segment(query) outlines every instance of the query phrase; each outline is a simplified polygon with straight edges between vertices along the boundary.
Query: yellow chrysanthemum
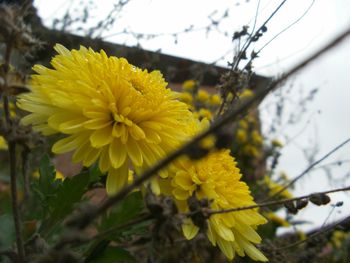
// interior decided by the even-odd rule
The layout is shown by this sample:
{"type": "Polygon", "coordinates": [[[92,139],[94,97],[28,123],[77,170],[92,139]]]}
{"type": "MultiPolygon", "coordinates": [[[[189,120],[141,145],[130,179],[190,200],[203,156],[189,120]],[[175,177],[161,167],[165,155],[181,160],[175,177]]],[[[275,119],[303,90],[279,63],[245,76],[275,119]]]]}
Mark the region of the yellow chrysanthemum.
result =
{"type": "MultiPolygon", "coordinates": [[[[184,157],[176,162],[172,167],[168,178],[160,180],[161,191],[166,194],[173,196],[181,212],[189,212],[187,201],[193,194],[199,199],[207,199],[211,201],[211,210],[220,210],[251,205],[255,204],[251,195],[248,187],[244,182],[240,181],[241,175],[234,160],[230,155],[229,150],[221,150],[212,152],[200,160],[194,161],[184,157]]],[[[237,253],[240,256],[247,255],[255,260],[263,261],[267,261],[266,257],[253,245],[260,243],[261,239],[255,230],[258,225],[266,223],[266,219],[260,215],[256,209],[212,215],[208,220],[207,237],[214,246],[218,245],[221,250],[229,259],[233,259],[237,253]]],[[[188,218],[183,225],[183,231],[186,238],[190,239],[197,235],[199,229],[188,218]]]]}
{"type": "Polygon", "coordinates": [[[205,118],[209,120],[212,120],[212,116],[213,118],[211,111],[207,109],[203,108],[201,108],[198,112],[200,117],[205,118]]]}
{"type": "Polygon", "coordinates": [[[217,94],[215,94],[211,96],[210,99],[210,105],[213,106],[217,106],[221,104],[222,102],[221,97],[217,94]]]}
{"type": "Polygon", "coordinates": [[[183,92],[179,94],[179,97],[180,101],[181,101],[189,105],[191,105],[193,101],[193,98],[191,94],[186,92],[183,92]]]}
{"type": "Polygon", "coordinates": [[[200,90],[198,90],[197,96],[197,100],[203,103],[208,101],[209,100],[209,96],[208,92],[202,89],[200,90]]]}
{"type": "Polygon", "coordinates": [[[182,86],[184,90],[188,91],[192,91],[195,87],[197,84],[195,80],[186,80],[183,84],[183,86],[182,86]]]}
{"type": "Polygon", "coordinates": [[[107,191],[112,194],[127,183],[129,166],[131,163],[137,171],[147,168],[163,157],[166,153],[175,149],[185,138],[186,121],[191,114],[185,104],[177,100],[175,93],[168,89],[160,72],[156,71],[149,73],[130,64],[124,58],[108,57],[102,49],[99,53],[85,47],[70,51],[61,45],[56,45],[55,49],[59,54],[54,57],[51,62],[53,70],[37,64],[33,69],[37,74],[33,76],[30,84],[31,92],[20,96],[18,106],[22,109],[32,113],[23,118],[22,123],[27,125],[31,124],[35,130],[39,131],[46,135],[57,133],[63,133],[67,136],[55,143],[52,149],[54,153],[61,153],[74,151],[73,162],[83,162],[84,166],[89,166],[98,160],[100,171],[108,172],[107,183],[107,191]]]}
{"type": "Polygon", "coordinates": [[[248,137],[247,136],[247,132],[243,129],[238,129],[236,135],[236,141],[241,144],[245,144],[243,143],[247,142],[248,137]]]}

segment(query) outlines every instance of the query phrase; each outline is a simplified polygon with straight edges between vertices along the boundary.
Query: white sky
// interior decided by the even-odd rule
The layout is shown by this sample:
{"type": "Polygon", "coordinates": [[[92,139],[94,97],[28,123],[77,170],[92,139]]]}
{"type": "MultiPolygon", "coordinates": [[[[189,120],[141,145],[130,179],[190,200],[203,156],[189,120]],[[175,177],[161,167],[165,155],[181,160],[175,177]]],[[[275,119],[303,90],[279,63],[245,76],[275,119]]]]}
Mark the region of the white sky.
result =
{"type": "MultiPolygon", "coordinates": [[[[213,62],[232,49],[231,37],[233,32],[241,29],[243,25],[249,24],[253,26],[258,1],[219,0],[215,1],[209,0],[131,0],[112,29],[104,34],[107,40],[129,45],[136,45],[135,38],[114,34],[128,28],[135,32],[154,34],[162,33],[170,34],[147,41],[141,41],[142,48],[152,50],[160,49],[164,53],[206,62],[213,62]],[[197,29],[209,24],[208,15],[217,10],[214,18],[220,17],[228,7],[230,16],[219,27],[221,32],[227,31],[229,36],[216,32],[210,32],[207,36],[203,30],[180,35],[176,45],[171,33],[182,31],[192,25],[197,29]]],[[[315,158],[318,159],[350,136],[350,125],[349,121],[350,111],[349,103],[350,93],[350,38],[347,38],[342,44],[319,59],[296,76],[286,86],[293,84],[293,88],[289,94],[291,100],[297,101],[300,91],[306,94],[315,87],[319,87],[319,92],[314,100],[308,105],[308,110],[297,124],[289,126],[276,136],[283,140],[285,135],[293,137],[303,131],[294,141],[285,147],[278,168],[292,177],[303,171],[308,164],[299,147],[317,145],[319,150],[315,158]]],[[[277,38],[261,52],[260,58],[255,61],[255,67],[258,73],[273,76],[291,67],[325,44],[337,34],[350,26],[350,0],[316,0],[306,15],[295,25],[277,38]]],[[[268,31],[256,45],[256,50],[260,48],[278,33],[299,18],[305,12],[312,2],[311,0],[289,0],[267,26],[268,31]]],[[[57,1],[37,0],[35,2],[46,25],[51,25],[54,18],[62,16],[68,7],[80,6],[82,1],[56,0],[57,1]]],[[[305,180],[301,180],[294,191],[295,196],[340,186],[342,185],[330,185],[323,171],[319,170],[310,174],[305,180]]],[[[322,225],[330,210],[330,206],[316,207],[311,205],[296,217],[322,225]]],[[[279,0],[261,0],[257,20],[258,27],[282,1],[279,0]]],[[[350,195],[336,194],[332,196],[332,203],[343,200],[345,205],[333,213],[328,220],[329,223],[340,217],[350,210],[350,195]]],[[[114,2],[110,0],[91,1],[96,5],[93,13],[96,21],[107,15],[114,2]]],[[[339,159],[350,159],[350,144],[323,163],[327,163],[339,159]]],[[[345,164],[333,173],[335,179],[340,178],[350,171],[350,165],[345,164]]],[[[262,116],[264,124],[272,121],[268,111],[264,110],[262,116]]],[[[298,111],[298,107],[288,104],[287,115],[298,111]]],[[[274,100],[272,96],[263,104],[262,109],[266,109],[274,100]]],[[[232,52],[219,62],[223,66],[232,56],[232,52]]],[[[315,227],[308,225],[303,228],[315,227]]]]}

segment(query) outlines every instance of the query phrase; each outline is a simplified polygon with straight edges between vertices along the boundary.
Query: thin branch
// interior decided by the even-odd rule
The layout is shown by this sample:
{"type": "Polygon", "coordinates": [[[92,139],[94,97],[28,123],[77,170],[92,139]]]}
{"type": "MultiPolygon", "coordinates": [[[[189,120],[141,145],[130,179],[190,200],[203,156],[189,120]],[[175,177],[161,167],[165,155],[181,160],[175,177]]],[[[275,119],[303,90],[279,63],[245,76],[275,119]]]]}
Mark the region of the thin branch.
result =
{"type": "Polygon", "coordinates": [[[312,196],[319,194],[328,194],[337,192],[350,191],[350,186],[346,186],[348,187],[334,189],[325,191],[323,192],[314,193],[306,195],[293,198],[274,201],[271,201],[253,205],[233,208],[220,210],[212,210],[206,211],[207,215],[210,216],[216,214],[220,214],[232,212],[254,209],[258,208],[274,206],[279,205],[283,205],[290,202],[306,199],[308,199],[312,196]]]}
{"type": "Polygon", "coordinates": [[[297,176],[292,180],[285,185],[278,191],[275,193],[270,197],[267,199],[271,199],[281,194],[282,193],[304,176],[318,164],[325,160],[326,159],[330,156],[348,143],[350,142],[350,138],[349,138],[337,146],[321,158],[316,161],[307,167],[302,173],[297,176]]]}
{"type": "Polygon", "coordinates": [[[262,88],[256,92],[254,96],[234,106],[214,122],[209,129],[203,132],[184,145],[176,151],[167,156],[134,180],[133,183],[123,188],[117,193],[109,198],[97,208],[83,211],[67,221],[67,225],[73,226],[82,229],[88,225],[96,218],[108,209],[122,200],[126,195],[156,174],[159,171],[167,166],[173,161],[182,155],[187,153],[203,139],[209,135],[217,132],[224,126],[248,110],[255,103],[263,98],[281,84],[292,75],[294,74],[316,59],[321,55],[336,45],[348,35],[350,34],[350,27],[345,32],[341,34],[327,45],[283,75],[279,78],[272,82],[266,87],[262,88]]]}
{"type": "Polygon", "coordinates": [[[281,247],[275,249],[277,250],[282,250],[289,249],[304,243],[318,236],[326,234],[326,233],[331,231],[337,227],[341,225],[350,221],[350,215],[342,220],[334,224],[330,224],[329,226],[323,227],[318,231],[313,233],[303,240],[298,240],[300,241],[281,247]]]}
{"type": "Polygon", "coordinates": [[[237,57],[237,60],[233,63],[232,68],[232,69],[236,69],[238,66],[240,62],[243,55],[244,54],[245,54],[247,50],[253,41],[253,40],[263,28],[265,28],[268,23],[276,14],[282,7],[286,2],[288,0],[284,0],[272,13],[269,17],[258,29],[255,33],[254,36],[250,36],[245,44],[243,48],[239,53],[237,57]]]}
{"type": "Polygon", "coordinates": [[[8,148],[9,158],[10,164],[11,198],[12,211],[15,229],[16,235],[16,241],[18,253],[18,257],[20,262],[25,262],[25,254],[22,237],[20,216],[18,203],[17,188],[16,153],[16,143],[12,138],[15,133],[15,127],[12,123],[10,115],[9,102],[7,93],[8,85],[8,81],[7,77],[10,65],[10,57],[12,50],[12,39],[9,39],[6,45],[4,68],[5,68],[4,83],[3,104],[5,116],[5,124],[7,136],[5,137],[10,137],[10,139],[6,138],[8,142],[8,148]]]}
{"type": "MultiPolygon", "coordinates": [[[[315,0],[312,0],[311,4],[309,6],[303,14],[296,20],[285,28],[279,32],[274,36],[258,50],[255,54],[257,56],[259,55],[262,50],[278,37],[292,27],[300,21],[310,10],[314,4],[315,0]]],[[[246,67],[251,63],[253,58],[251,58],[248,63],[247,63],[245,67],[246,67]]]]}

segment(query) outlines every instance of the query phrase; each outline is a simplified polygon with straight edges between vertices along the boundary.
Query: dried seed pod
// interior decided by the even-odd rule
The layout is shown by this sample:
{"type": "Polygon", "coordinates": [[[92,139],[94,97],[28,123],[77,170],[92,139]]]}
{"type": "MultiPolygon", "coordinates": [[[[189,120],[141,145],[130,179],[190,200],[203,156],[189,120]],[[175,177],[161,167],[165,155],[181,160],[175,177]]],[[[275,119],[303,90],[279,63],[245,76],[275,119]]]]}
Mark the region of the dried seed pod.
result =
{"type": "Polygon", "coordinates": [[[309,198],[310,202],[311,202],[316,205],[321,206],[319,205],[324,205],[328,204],[331,200],[329,196],[323,193],[315,193],[317,194],[312,194],[309,198]]]}
{"type": "Polygon", "coordinates": [[[298,210],[295,205],[293,201],[288,201],[284,203],[285,208],[287,209],[289,213],[293,214],[297,214],[298,210]]]}
{"type": "Polygon", "coordinates": [[[296,207],[298,210],[302,209],[307,206],[308,202],[308,200],[306,199],[299,199],[301,200],[297,200],[296,203],[296,207]]]}

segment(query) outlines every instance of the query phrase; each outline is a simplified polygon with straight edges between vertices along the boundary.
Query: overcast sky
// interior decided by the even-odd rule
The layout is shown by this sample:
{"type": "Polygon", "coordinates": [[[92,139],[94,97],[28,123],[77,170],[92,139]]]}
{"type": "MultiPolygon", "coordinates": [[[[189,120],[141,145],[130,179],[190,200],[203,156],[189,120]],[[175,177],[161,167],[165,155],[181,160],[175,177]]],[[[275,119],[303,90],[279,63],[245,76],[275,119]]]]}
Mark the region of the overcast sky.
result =
{"type": "MultiPolygon", "coordinates": [[[[102,35],[105,40],[128,45],[138,44],[133,37],[117,34],[125,28],[137,33],[164,34],[154,39],[140,42],[143,48],[151,50],[161,50],[165,53],[210,63],[227,54],[218,63],[224,66],[232,57],[232,53],[228,53],[232,48],[231,36],[233,32],[241,29],[243,25],[248,25],[252,28],[256,17],[257,27],[263,22],[282,1],[276,0],[261,0],[257,17],[255,16],[259,1],[215,0],[131,0],[113,27],[102,35]],[[212,17],[217,20],[227,9],[229,10],[229,17],[221,22],[218,29],[207,34],[201,29],[209,24],[208,15],[216,10],[212,17]],[[182,31],[190,26],[194,26],[195,32],[178,35],[176,45],[172,33],[182,31]]],[[[291,102],[287,104],[286,118],[292,113],[299,113],[300,108],[295,104],[302,94],[306,94],[316,88],[320,89],[314,100],[307,105],[307,110],[295,126],[287,125],[277,134],[266,134],[267,138],[273,136],[286,141],[286,137],[296,137],[283,150],[278,170],[285,171],[292,177],[297,175],[308,166],[301,148],[317,146],[316,160],[350,136],[350,99],[350,38],[347,38],[343,43],[313,63],[289,81],[284,89],[293,86],[288,96],[291,102]]],[[[276,76],[299,62],[332,39],[350,25],[350,0],[288,0],[267,26],[268,31],[256,45],[256,51],[280,32],[298,20],[298,22],[275,39],[261,52],[260,58],[255,61],[255,67],[258,73],[270,76],[276,76]],[[307,14],[303,15],[308,10],[307,14]]],[[[58,0],[54,1],[36,0],[35,3],[45,24],[51,26],[54,18],[62,16],[68,8],[74,9],[89,1],[58,0]]],[[[322,170],[316,170],[298,183],[294,193],[299,195],[341,186],[341,182],[332,186],[322,170]]],[[[299,218],[322,224],[332,208],[330,207],[316,207],[312,205],[300,213],[299,218]]],[[[106,16],[113,6],[113,0],[93,1],[93,23],[106,16]]],[[[340,217],[350,210],[350,195],[337,194],[332,196],[332,202],[344,201],[344,206],[332,212],[328,223],[340,217]]],[[[272,122],[270,107],[275,100],[272,95],[262,106],[262,118],[265,132],[272,122]]],[[[328,163],[337,160],[350,159],[350,145],[347,145],[324,163],[328,163]]],[[[350,165],[345,164],[334,170],[333,179],[343,178],[350,170],[350,165]]],[[[314,227],[309,225],[304,228],[314,227]]]]}

